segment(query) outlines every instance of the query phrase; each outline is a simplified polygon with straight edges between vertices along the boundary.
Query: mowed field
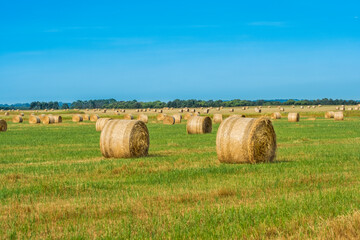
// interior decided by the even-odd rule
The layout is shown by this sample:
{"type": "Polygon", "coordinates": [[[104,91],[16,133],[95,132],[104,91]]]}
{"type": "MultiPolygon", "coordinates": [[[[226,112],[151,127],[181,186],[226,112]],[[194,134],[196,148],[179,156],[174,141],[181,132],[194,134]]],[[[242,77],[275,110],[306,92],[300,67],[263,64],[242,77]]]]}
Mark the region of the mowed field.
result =
{"type": "MultiPolygon", "coordinates": [[[[95,122],[72,123],[71,112],[51,112],[63,116],[63,123],[46,125],[41,124],[31,125],[27,122],[29,112],[25,112],[25,123],[11,123],[11,116],[0,116],[8,121],[8,132],[0,132],[0,235],[2,239],[35,238],[109,238],[141,238],[210,239],[314,238],[325,239],[343,238],[358,239],[360,234],[360,111],[345,111],[345,121],[324,118],[324,110],[335,110],[334,106],[313,109],[284,109],[301,113],[300,123],[288,123],[285,112],[282,119],[273,121],[278,145],[276,161],[272,163],[254,164],[221,164],[216,158],[216,135],[219,124],[213,124],[212,134],[188,135],[186,131],[186,121],[175,125],[164,125],[156,120],[156,113],[150,113],[148,127],[150,135],[149,156],[135,159],[107,159],[102,157],[99,146],[100,132],[95,132],[95,122]]],[[[258,115],[251,109],[244,112],[246,116],[258,116],[270,113],[269,109],[258,115]]],[[[123,118],[109,112],[101,117],[123,118]]],[[[223,109],[223,114],[230,114],[228,109],[223,109]]],[[[217,112],[211,110],[209,116],[217,112]]]]}

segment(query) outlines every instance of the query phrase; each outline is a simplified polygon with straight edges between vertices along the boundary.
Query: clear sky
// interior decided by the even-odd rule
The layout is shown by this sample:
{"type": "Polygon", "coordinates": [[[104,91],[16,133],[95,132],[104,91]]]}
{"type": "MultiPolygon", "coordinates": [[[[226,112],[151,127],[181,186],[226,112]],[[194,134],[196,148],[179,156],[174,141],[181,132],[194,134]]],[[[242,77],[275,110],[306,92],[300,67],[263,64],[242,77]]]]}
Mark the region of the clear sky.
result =
{"type": "Polygon", "coordinates": [[[65,101],[111,98],[119,100],[141,100],[206,99],[277,99],[282,98],[315,99],[324,97],[350,99],[360,99],[360,0],[334,1],[288,1],[259,1],[186,1],[101,1],[59,0],[55,1],[1,0],[0,8],[0,103],[10,103],[38,101],[65,101]]]}

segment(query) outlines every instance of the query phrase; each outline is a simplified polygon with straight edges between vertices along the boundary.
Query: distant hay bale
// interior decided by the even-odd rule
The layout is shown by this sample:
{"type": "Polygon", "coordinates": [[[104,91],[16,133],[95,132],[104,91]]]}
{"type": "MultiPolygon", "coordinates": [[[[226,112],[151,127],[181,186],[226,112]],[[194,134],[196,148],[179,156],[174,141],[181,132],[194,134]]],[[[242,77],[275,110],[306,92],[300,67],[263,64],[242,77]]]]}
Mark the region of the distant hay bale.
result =
{"type": "Polygon", "coordinates": [[[20,113],[20,116],[24,116],[24,113],[20,113]]]}
{"type": "Polygon", "coordinates": [[[89,121],[90,119],[90,115],[88,114],[84,114],[83,117],[84,122],[85,121],[89,121]]]}
{"type": "Polygon", "coordinates": [[[51,124],[55,123],[55,118],[52,116],[48,115],[42,118],[42,123],[45,124],[51,124]]]}
{"type": "Polygon", "coordinates": [[[184,120],[189,120],[192,116],[192,114],[190,113],[185,113],[184,118],[184,120]]]}
{"type": "Polygon", "coordinates": [[[5,112],[4,116],[5,114],[5,116],[9,116],[9,112],[5,112]]]}
{"type": "Polygon", "coordinates": [[[341,111],[345,111],[345,107],[340,107],[339,110],[341,111]]]}
{"type": "Polygon", "coordinates": [[[18,116],[14,116],[12,119],[12,122],[15,123],[22,123],[23,121],[23,120],[22,116],[16,115],[18,116]]]}
{"type": "Polygon", "coordinates": [[[112,120],[111,118],[101,118],[97,120],[96,123],[96,131],[102,131],[105,126],[108,122],[112,120]]]}
{"type": "Polygon", "coordinates": [[[344,120],[344,116],[343,112],[335,112],[334,115],[334,119],[335,121],[339,121],[344,120]]]}
{"type": "Polygon", "coordinates": [[[354,110],[359,110],[359,107],[354,107],[354,110]]]}
{"type": "Polygon", "coordinates": [[[271,108],[271,106],[268,106],[268,108],[271,108]]]}
{"type": "Polygon", "coordinates": [[[210,110],[211,109],[206,109],[202,112],[204,112],[204,114],[208,114],[210,110]]]}
{"type": "Polygon", "coordinates": [[[0,120],[0,132],[4,132],[7,131],[7,122],[5,120],[1,119],[0,120]]]}
{"type": "Polygon", "coordinates": [[[223,121],[223,117],[222,114],[214,114],[213,117],[213,122],[216,123],[221,123],[223,121]]]}
{"type": "Polygon", "coordinates": [[[336,110],[339,110],[340,108],[341,107],[336,107],[336,110]]]}
{"type": "Polygon", "coordinates": [[[82,122],[83,121],[83,117],[79,114],[76,114],[72,116],[72,121],[75,122],[82,122]]]}
{"type": "Polygon", "coordinates": [[[218,108],[216,108],[217,111],[221,111],[220,110],[219,106],[218,108]]]}
{"type": "Polygon", "coordinates": [[[90,121],[95,122],[100,118],[97,114],[94,114],[90,116],[90,121]]]}
{"type": "Polygon", "coordinates": [[[182,117],[182,115],[180,114],[177,114],[173,115],[173,116],[175,120],[175,123],[181,123],[182,117]]]}
{"type": "Polygon", "coordinates": [[[332,111],[327,112],[325,114],[325,118],[329,119],[330,118],[334,118],[334,112],[332,111]]]}
{"type": "Polygon", "coordinates": [[[242,110],[246,110],[246,107],[242,107],[242,110]]]}
{"type": "Polygon", "coordinates": [[[299,114],[300,113],[289,113],[288,116],[288,122],[299,122],[300,117],[299,114]]]}
{"type": "Polygon", "coordinates": [[[32,124],[39,124],[41,121],[40,117],[32,115],[30,115],[29,118],[29,123],[32,124]]]}
{"type": "Polygon", "coordinates": [[[106,113],[108,111],[105,109],[101,111],[104,113],[106,113]]]}
{"type": "Polygon", "coordinates": [[[164,115],[163,124],[167,125],[171,125],[175,124],[175,118],[172,116],[170,116],[166,115],[165,117],[164,115]]]}
{"type": "Polygon", "coordinates": [[[157,120],[159,121],[163,121],[165,117],[165,114],[161,113],[160,112],[157,116],[157,120]]]}
{"type": "Polygon", "coordinates": [[[310,107],[312,106],[307,106],[308,109],[312,108],[310,107]]]}
{"type": "Polygon", "coordinates": [[[313,109],[317,108],[315,107],[317,106],[312,106],[313,109]]]}
{"type": "Polygon", "coordinates": [[[139,112],[141,110],[137,109],[136,108],[136,112],[139,112]]]}
{"type": "Polygon", "coordinates": [[[304,106],[300,106],[301,109],[304,109],[304,106]]]}
{"type": "Polygon", "coordinates": [[[132,120],[133,119],[133,115],[129,114],[125,114],[124,117],[125,120],[132,120]]]}
{"type": "Polygon", "coordinates": [[[195,113],[196,111],[196,109],[193,109],[191,112],[195,113]]]}
{"type": "Polygon", "coordinates": [[[183,109],[181,109],[177,112],[182,113],[183,111],[183,109]]]}
{"type": "Polygon", "coordinates": [[[257,107],[254,109],[256,113],[261,113],[261,109],[257,107]]]}
{"type": "Polygon", "coordinates": [[[107,123],[101,132],[100,141],[100,149],[103,156],[107,158],[121,158],[142,157],[148,155],[149,143],[149,133],[145,123],[141,121],[131,120],[113,120],[107,123]]]}
{"type": "Polygon", "coordinates": [[[144,114],[140,114],[139,116],[138,114],[138,120],[139,120],[145,123],[148,123],[148,116],[144,114]]]}
{"type": "Polygon", "coordinates": [[[354,109],[351,107],[350,107],[346,110],[351,111],[354,109]]]}
{"type": "Polygon", "coordinates": [[[211,133],[212,129],[212,122],[210,118],[206,116],[207,117],[201,116],[193,116],[195,117],[191,117],[187,122],[187,133],[190,134],[200,134],[211,133]]]}
{"type": "Polygon", "coordinates": [[[164,111],[160,109],[160,110],[157,111],[160,113],[162,113],[164,111]]]}
{"type": "Polygon", "coordinates": [[[271,115],[271,119],[281,119],[281,114],[279,112],[275,112],[271,115]]]}
{"type": "Polygon", "coordinates": [[[253,118],[243,118],[236,116],[232,116],[223,121],[217,132],[216,145],[218,160],[223,163],[248,163],[271,162],[274,160],[276,153],[276,134],[269,118],[263,117],[257,119],[253,118]]]}
{"type": "Polygon", "coordinates": [[[294,104],[293,106],[292,104],[292,108],[295,108],[294,104]]]}
{"type": "Polygon", "coordinates": [[[234,109],[233,108],[228,111],[230,112],[234,112],[234,109]]]}
{"type": "Polygon", "coordinates": [[[285,109],[281,107],[280,108],[279,110],[283,112],[285,111],[285,109]]]}
{"type": "Polygon", "coordinates": [[[62,123],[62,116],[58,115],[54,116],[53,115],[54,121],[54,123],[62,123]]]}

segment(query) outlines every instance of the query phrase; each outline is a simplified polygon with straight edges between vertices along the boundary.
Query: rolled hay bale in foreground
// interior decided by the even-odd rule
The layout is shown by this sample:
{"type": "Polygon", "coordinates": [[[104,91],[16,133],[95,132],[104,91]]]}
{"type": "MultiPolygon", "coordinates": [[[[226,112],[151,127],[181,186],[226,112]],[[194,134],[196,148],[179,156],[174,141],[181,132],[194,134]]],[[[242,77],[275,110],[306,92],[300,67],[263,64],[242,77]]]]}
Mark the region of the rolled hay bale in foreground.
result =
{"type": "Polygon", "coordinates": [[[182,117],[182,115],[180,114],[177,114],[173,115],[173,116],[175,120],[175,123],[181,123],[182,117]]]}
{"type": "Polygon", "coordinates": [[[29,123],[32,124],[39,124],[41,121],[40,117],[32,115],[30,115],[29,118],[29,123]]]}
{"type": "Polygon", "coordinates": [[[90,115],[88,114],[84,114],[83,117],[84,122],[85,121],[89,121],[90,119],[90,115]]]}
{"type": "Polygon", "coordinates": [[[300,117],[299,114],[300,113],[289,113],[288,116],[288,122],[299,122],[300,117]]]}
{"type": "Polygon", "coordinates": [[[110,118],[101,118],[97,120],[96,123],[96,131],[102,131],[106,124],[111,120],[113,119],[110,118]]]}
{"type": "Polygon", "coordinates": [[[7,131],[7,122],[5,120],[1,119],[0,120],[0,132],[4,132],[7,131]]]}
{"type": "Polygon", "coordinates": [[[12,118],[12,122],[15,123],[22,123],[23,121],[23,120],[22,116],[15,116],[12,118]]]}
{"type": "Polygon", "coordinates": [[[172,116],[170,116],[166,115],[163,120],[163,124],[167,125],[171,125],[175,124],[175,118],[172,116]]]}
{"type": "Polygon", "coordinates": [[[90,121],[95,122],[100,118],[97,114],[94,114],[90,116],[90,121]]]}
{"type": "Polygon", "coordinates": [[[125,120],[132,120],[133,118],[134,117],[130,114],[125,114],[124,117],[125,120]]]}
{"type": "Polygon", "coordinates": [[[42,120],[46,115],[45,114],[41,114],[39,117],[41,121],[42,121],[42,120]]]}
{"type": "Polygon", "coordinates": [[[344,116],[343,112],[335,112],[334,115],[334,120],[336,121],[340,121],[344,120],[344,116]]]}
{"type": "Polygon", "coordinates": [[[75,122],[82,122],[83,121],[83,117],[79,114],[76,114],[72,116],[72,121],[75,122]]]}
{"type": "Polygon", "coordinates": [[[223,121],[223,117],[222,114],[214,114],[213,117],[213,122],[216,123],[221,123],[223,121]]]}
{"type": "Polygon", "coordinates": [[[192,116],[192,114],[190,113],[186,113],[184,116],[184,120],[189,120],[192,116]]]}
{"type": "Polygon", "coordinates": [[[52,116],[50,115],[45,116],[42,120],[42,123],[45,124],[51,124],[55,123],[55,118],[52,116]]]}
{"type": "Polygon", "coordinates": [[[257,119],[253,118],[242,118],[235,115],[224,120],[221,124],[217,132],[216,145],[217,155],[220,162],[225,163],[249,163],[270,162],[274,160],[276,153],[276,135],[270,119],[263,117],[257,119]]]}
{"type": "Polygon", "coordinates": [[[62,116],[58,115],[54,116],[53,115],[54,121],[54,123],[62,123],[62,116]]]}
{"type": "Polygon", "coordinates": [[[271,115],[271,119],[281,119],[281,114],[279,112],[275,112],[271,115]]]}
{"type": "Polygon", "coordinates": [[[261,113],[261,109],[260,108],[256,108],[254,109],[256,113],[261,113]]]}
{"type": "Polygon", "coordinates": [[[149,143],[149,133],[145,123],[141,121],[133,120],[113,120],[108,122],[103,129],[101,133],[100,140],[100,149],[103,156],[107,158],[113,157],[116,158],[123,158],[140,157],[148,155],[149,143]]]}
{"type": "Polygon", "coordinates": [[[334,118],[334,112],[332,111],[327,112],[325,114],[325,118],[329,119],[330,118],[334,118]]]}
{"type": "Polygon", "coordinates": [[[166,115],[162,113],[159,113],[157,116],[157,120],[159,121],[163,121],[166,115]]]}
{"type": "Polygon", "coordinates": [[[187,122],[187,133],[190,134],[200,134],[211,133],[212,129],[212,122],[210,118],[211,117],[197,116],[193,116],[195,117],[191,117],[187,122]]]}
{"type": "Polygon", "coordinates": [[[148,123],[148,116],[144,114],[140,114],[137,119],[145,123],[148,123]]]}

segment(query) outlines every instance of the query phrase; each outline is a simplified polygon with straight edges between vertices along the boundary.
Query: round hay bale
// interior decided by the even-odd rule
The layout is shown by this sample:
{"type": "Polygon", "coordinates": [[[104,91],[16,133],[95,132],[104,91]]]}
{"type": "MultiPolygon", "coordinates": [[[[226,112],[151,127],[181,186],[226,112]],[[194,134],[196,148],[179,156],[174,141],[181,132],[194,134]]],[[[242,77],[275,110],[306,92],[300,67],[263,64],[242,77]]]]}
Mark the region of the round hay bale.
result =
{"type": "Polygon", "coordinates": [[[242,107],[242,110],[246,110],[246,107],[242,107]]]}
{"type": "Polygon", "coordinates": [[[100,149],[103,156],[107,158],[113,157],[116,158],[123,158],[140,157],[148,155],[149,143],[149,133],[145,123],[141,121],[133,120],[113,120],[107,123],[101,132],[100,141],[100,149]]]}
{"type": "Polygon", "coordinates": [[[83,117],[84,122],[85,121],[89,121],[90,119],[90,115],[88,114],[84,114],[83,117]]]}
{"type": "Polygon", "coordinates": [[[216,108],[217,111],[221,111],[220,110],[219,106],[218,108],[216,108]]]}
{"type": "Polygon", "coordinates": [[[214,114],[213,117],[213,122],[216,123],[221,123],[223,121],[223,117],[222,114],[214,114]]]}
{"type": "Polygon", "coordinates": [[[260,108],[256,108],[254,109],[256,113],[261,113],[261,109],[260,108]]]}
{"type": "Polygon", "coordinates": [[[3,132],[7,131],[7,122],[4,120],[0,119],[0,132],[3,132]]]}
{"type": "Polygon", "coordinates": [[[184,116],[184,120],[189,120],[192,116],[192,114],[190,113],[186,113],[184,116]]]}
{"type": "Polygon", "coordinates": [[[140,114],[137,119],[145,123],[148,123],[148,116],[144,114],[140,114]]]}
{"type": "Polygon", "coordinates": [[[208,114],[210,110],[211,109],[206,109],[202,112],[205,114],[208,114]]]}
{"type": "Polygon", "coordinates": [[[54,123],[62,123],[62,116],[58,115],[57,116],[53,116],[54,120],[54,123]]]}
{"type": "Polygon", "coordinates": [[[41,121],[40,117],[32,115],[29,117],[29,123],[32,124],[39,124],[41,121]]]}
{"type": "Polygon", "coordinates": [[[139,112],[141,110],[137,109],[136,108],[136,112],[139,112]]]}
{"type": "Polygon", "coordinates": [[[82,122],[83,121],[83,117],[79,114],[76,114],[72,116],[72,121],[75,122],[82,122]]]}
{"type": "Polygon", "coordinates": [[[300,106],[301,109],[304,109],[304,106],[300,106]]]}
{"type": "Polygon", "coordinates": [[[336,121],[340,121],[344,120],[344,116],[343,112],[335,112],[334,115],[334,120],[336,121]]]}
{"type": "Polygon", "coordinates": [[[284,112],[286,110],[283,108],[281,106],[279,110],[284,112]]]}
{"type": "Polygon", "coordinates": [[[101,118],[97,120],[96,123],[96,131],[102,131],[106,124],[111,120],[113,119],[110,118],[101,118]]]}
{"type": "Polygon", "coordinates": [[[327,112],[325,114],[325,118],[329,119],[330,118],[334,118],[334,112],[332,111],[327,112]]]}
{"type": "Polygon", "coordinates": [[[288,116],[288,122],[299,122],[300,117],[299,114],[300,113],[289,113],[288,116]]]}
{"type": "Polygon", "coordinates": [[[271,115],[271,119],[281,119],[281,114],[279,112],[275,112],[271,115]]]}
{"type": "Polygon", "coordinates": [[[43,117],[41,121],[42,121],[43,124],[51,124],[55,123],[55,118],[53,116],[49,115],[44,117],[43,117]]]}
{"type": "Polygon", "coordinates": [[[183,109],[181,109],[177,112],[182,113],[183,111],[183,109]]]}
{"type": "Polygon", "coordinates": [[[23,121],[23,120],[22,116],[21,116],[17,115],[19,116],[15,116],[12,118],[12,122],[15,123],[22,123],[23,121]]]}
{"type": "Polygon", "coordinates": [[[346,110],[351,111],[354,109],[351,107],[350,107],[346,110]]]}
{"type": "Polygon", "coordinates": [[[41,114],[39,117],[41,121],[42,121],[42,120],[46,115],[45,114],[41,114]]]}
{"type": "Polygon", "coordinates": [[[345,111],[345,107],[340,107],[339,110],[341,111],[345,111]]]}
{"type": "Polygon", "coordinates": [[[193,116],[195,117],[191,117],[187,122],[187,133],[190,134],[198,134],[211,133],[212,129],[212,122],[210,118],[211,117],[197,116],[193,116]]]}
{"type": "Polygon", "coordinates": [[[9,112],[5,112],[4,116],[5,114],[5,116],[9,116],[9,112]]]}
{"type": "Polygon", "coordinates": [[[312,108],[310,107],[312,106],[307,106],[308,109],[312,108]]]}
{"type": "Polygon", "coordinates": [[[336,110],[339,110],[341,108],[337,107],[336,106],[336,110]]]}
{"type": "Polygon", "coordinates": [[[90,121],[95,122],[100,118],[97,114],[94,114],[90,116],[90,121]]]}
{"type": "Polygon", "coordinates": [[[24,113],[20,113],[20,116],[24,116],[24,113]]]}
{"type": "Polygon", "coordinates": [[[263,117],[257,119],[253,118],[243,118],[236,116],[232,116],[223,121],[219,128],[217,133],[216,144],[217,155],[220,162],[225,163],[247,163],[270,162],[274,160],[276,153],[276,135],[270,119],[263,117]]]}
{"type": "Polygon", "coordinates": [[[163,110],[159,109],[158,111],[159,113],[163,113],[163,110]]]}
{"type": "Polygon", "coordinates": [[[157,116],[157,120],[159,121],[163,121],[166,115],[162,113],[159,113],[157,116]]]}
{"type": "Polygon", "coordinates": [[[125,120],[132,120],[133,118],[134,117],[130,114],[125,114],[124,117],[125,120]]]}
{"type": "Polygon", "coordinates": [[[173,115],[173,116],[175,120],[175,123],[181,123],[182,117],[182,115],[180,114],[177,114],[173,115]]]}
{"type": "MultiPolygon", "coordinates": [[[[193,112],[194,113],[196,112],[196,109],[191,110],[190,112],[193,112]]],[[[189,111],[188,111],[189,112],[189,111]]]]}
{"type": "Polygon", "coordinates": [[[233,108],[228,111],[230,112],[234,112],[234,109],[233,108]]]}
{"type": "Polygon", "coordinates": [[[104,113],[106,113],[108,111],[105,109],[101,111],[104,113]]]}
{"type": "Polygon", "coordinates": [[[172,116],[170,116],[166,115],[163,120],[163,124],[167,125],[171,125],[175,124],[175,118],[172,116]]]}

